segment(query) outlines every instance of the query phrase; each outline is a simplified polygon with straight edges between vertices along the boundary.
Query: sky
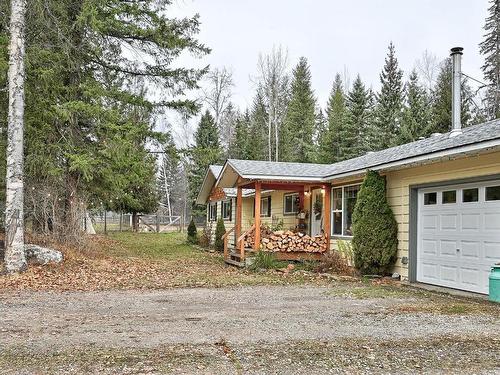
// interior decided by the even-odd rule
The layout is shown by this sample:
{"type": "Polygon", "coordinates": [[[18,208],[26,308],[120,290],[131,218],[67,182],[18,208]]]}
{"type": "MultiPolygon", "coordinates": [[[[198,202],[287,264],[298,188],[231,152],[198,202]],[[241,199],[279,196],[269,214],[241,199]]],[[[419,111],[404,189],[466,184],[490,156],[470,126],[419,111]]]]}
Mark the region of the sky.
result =
{"type": "Polygon", "coordinates": [[[255,87],[252,78],[256,76],[258,53],[268,54],[275,45],[287,48],[291,70],[301,56],[307,57],[311,69],[313,90],[321,108],[325,107],[335,74],[347,71],[352,83],[358,72],[367,86],[377,90],[380,85],[379,77],[390,41],[394,43],[398,60],[406,78],[426,49],[440,60],[448,56],[451,47],[459,46],[464,47],[462,71],[475,78],[482,80],[481,66],[483,62],[478,45],[483,39],[483,28],[488,6],[488,0],[361,0],[355,1],[317,0],[174,0],[168,16],[190,16],[199,13],[201,24],[198,39],[212,49],[211,54],[198,60],[184,57],[182,63],[198,66],[226,67],[232,70],[235,85],[233,101],[242,110],[251,105],[255,87]]]}

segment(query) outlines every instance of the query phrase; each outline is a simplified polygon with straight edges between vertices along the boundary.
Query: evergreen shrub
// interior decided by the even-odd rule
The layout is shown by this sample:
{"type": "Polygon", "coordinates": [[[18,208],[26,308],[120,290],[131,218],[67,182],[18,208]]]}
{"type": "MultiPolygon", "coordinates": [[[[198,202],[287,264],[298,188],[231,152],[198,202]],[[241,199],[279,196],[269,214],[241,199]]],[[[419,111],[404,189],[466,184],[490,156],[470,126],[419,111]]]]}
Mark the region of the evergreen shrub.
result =
{"type": "Polygon", "coordinates": [[[398,239],[397,238],[397,223],[393,213],[387,201],[386,196],[385,179],[374,171],[368,171],[359,191],[353,214],[353,238],[352,243],[354,255],[354,262],[357,269],[363,274],[374,274],[383,275],[389,272],[396,259],[398,239]]]}

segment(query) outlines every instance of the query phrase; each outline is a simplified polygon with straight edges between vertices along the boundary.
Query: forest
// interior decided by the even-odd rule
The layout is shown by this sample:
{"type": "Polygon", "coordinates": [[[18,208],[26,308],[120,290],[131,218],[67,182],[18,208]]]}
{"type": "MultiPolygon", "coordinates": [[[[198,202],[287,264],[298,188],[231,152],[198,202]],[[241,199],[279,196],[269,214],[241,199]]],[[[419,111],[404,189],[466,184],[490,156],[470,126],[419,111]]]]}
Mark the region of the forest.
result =
{"type": "MultiPolygon", "coordinates": [[[[136,214],[161,211],[169,215],[203,218],[206,209],[193,204],[208,165],[222,163],[229,158],[312,163],[333,163],[449,130],[451,122],[451,63],[449,57],[441,62],[428,50],[415,57],[415,67],[405,73],[399,66],[396,46],[389,41],[385,61],[380,61],[380,89],[376,91],[357,74],[352,77],[344,72],[332,73],[330,96],[325,104],[317,100],[311,81],[311,70],[307,57],[291,62],[285,46],[278,46],[256,57],[254,102],[247,108],[238,108],[233,101],[233,67],[179,67],[172,63],[184,53],[201,60],[211,52],[209,46],[197,39],[204,15],[187,18],[169,17],[170,0],[121,1],[117,0],[29,0],[25,20],[26,65],[24,137],[25,215],[34,230],[67,238],[79,236],[83,212],[104,210],[136,214]],[[158,122],[166,112],[176,112],[180,122],[166,125],[167,131],[159,131],[158,122]],[[177,145],[171,131],[174,127],[194,134],[192,141],[177,145]],[[196,118],[196,129],[188,129],[196,118]]],[[[500,117],[500,53],[498,40],[500,33],[500,6],[493,0],[484,26],[485,36],[479,47],[484,59],[483,78],[462,77],[462,121],[465,127],[500,117]]],[[[10,7],[3,1],[0,5],[0,90],[1,170],[6,170],[8,94],[7,84],[10,7]]],[[[5,199],[5,172],[0,176],[2,203],[5,199]]]]}

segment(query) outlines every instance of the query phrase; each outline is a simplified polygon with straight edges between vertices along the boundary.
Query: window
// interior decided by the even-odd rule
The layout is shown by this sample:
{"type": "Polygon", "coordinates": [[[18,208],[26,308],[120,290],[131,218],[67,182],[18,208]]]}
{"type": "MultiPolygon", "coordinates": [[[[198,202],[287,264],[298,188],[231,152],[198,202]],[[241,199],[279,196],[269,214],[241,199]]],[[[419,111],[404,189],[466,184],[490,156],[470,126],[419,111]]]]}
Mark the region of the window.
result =
{"type": "MultiPolygon", "coordinates": [[[[260,207],[260,216],[263,217],[271,217],[271,196],[267,196],[269,197],[265,197],[261,198],[260,207]]],[[[255,218],[255,206],[254,204],[253,215],[255,218]]]]}
{"type": "Polygon", "coordinates": [[[260,209],[261,211],[261,215],[259,216],[270,217],[271,215],[271,198],[270,196],[268,197],[261,198],[261,205],[260,209]]]}
{"type": "Polygon", "coordinates": [[[333,235],[352,236],[352,216],[357,197],[361,185],[353,185],[351,186],[346,186],[332,189],[332,231],[333,235]]]}
{"type": "Polygon", "coordinates": [[[430,193],[424,193],[424,205],[433,205],[437,204],[437,194],[436,192],[432,192],[430,193]]]}
{"type": "Polygon", "coordinates": [[[217,219],[217,204],[216,202],[214,203],[209,203],[208,206],[208,215],[209,221],[216,221],[217,219]]]}
{"type": "Polygon", "coordinates": [[[290,193],[284,195],[284,212],[283,212],[285,215],[298,213],[299,209],[299,194],[297,193],[290,193]]]}
{"type": "Polygon", "coordinates": [[[485,200],[488,201],[495,201],[500,200],[500,186],[488,186],[490,187],[486,187],[485,196],[485,200]]]}
{"type": "Polygon", "coordinates": [[[225,200],[227,201],[223,201],[221,207],[221,213],[224,220],[226,220],[230,221],[232,216],[232,200],[225,200]]]}
{"type": "Polygon", "coordinates": [[[479,189],[477,188],[472,188],[468,189],[464,189],[462,192],[462,200],[464,203],[473,202],[478,202],[479,198],[479,189]]]}
{"type": "Polygon", "coordinates": [[[443,191],[442,194],[442,203],[445,204],[456,203],[456,190],[452,190],[450,191],[443,191]]]}

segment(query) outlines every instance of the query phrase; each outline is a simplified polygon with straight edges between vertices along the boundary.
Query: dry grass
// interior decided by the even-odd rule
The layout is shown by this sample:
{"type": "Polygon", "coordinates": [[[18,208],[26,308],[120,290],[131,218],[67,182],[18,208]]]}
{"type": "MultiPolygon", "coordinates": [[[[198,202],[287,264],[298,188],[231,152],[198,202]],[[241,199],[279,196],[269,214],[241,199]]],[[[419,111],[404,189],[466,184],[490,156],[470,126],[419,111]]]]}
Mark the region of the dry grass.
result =
{"type": "Polygon", "coordinates": [[[173,287],[217,287],[239,285],[281,284],[311,282],[325,285],[328,281],[320,278],[302,275],[286,275],[273,271],[258,273],[226,266],[221,255],[200,251],[185,243],[185,235],[177,233],[168,233],[164,234],[123,232],[112,234],[108,237],[102,236],[90,236],[79,248],[59,244],[47,238],[30,238],[33,242],[60,250],[64,255],[64,263],[42,266],[29,265],[28,271],[18,275],[0,275],[0,291],[15,290],[98,290],[121,289],[159,289],[173,287]]]}

